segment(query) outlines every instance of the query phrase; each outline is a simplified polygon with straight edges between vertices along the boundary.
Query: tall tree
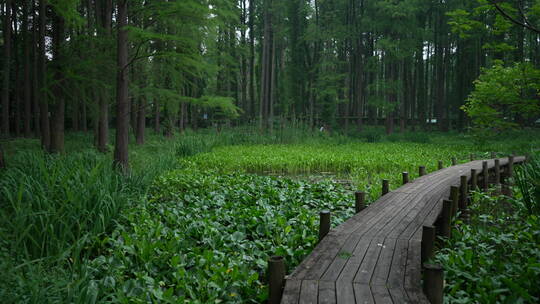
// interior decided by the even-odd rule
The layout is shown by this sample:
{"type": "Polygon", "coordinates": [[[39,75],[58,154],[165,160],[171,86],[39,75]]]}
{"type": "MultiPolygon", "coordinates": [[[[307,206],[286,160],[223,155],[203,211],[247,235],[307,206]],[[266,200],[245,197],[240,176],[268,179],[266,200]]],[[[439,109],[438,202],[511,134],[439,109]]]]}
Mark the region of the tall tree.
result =
{"type": "Polygon", "coordinates": [[[114,163],[124,171],[129,169],[128,147],[129,133],[129,118],[128,105],[129,101],[128,90],[128,31],[127,27],[128,23],[128,0],[118,0],[117,5],[118,14],[117,17],[117,76],[116,99],[116,138],[114,156],[114,163]]]}
{"type": "Polygon", "coordinates": [[[46,44],[45,40],[47,17],[46,19],[47,1],[45,0],[40,0],[39,3],[39,51],[37,68],[39,72],[39,84],[38,82],[39,90],[39,96],[41,135],[41,145],[44,150],[48,151],[50,148],[50,132],[49,109],[46,90],[47,85],[46,82],[47,77],[46,76],[46,44]]]}
{"type": "Polygon", "coordinates": [[[54,100],[52,104],[53,111],[52,112],[51,134],[50,153],[64,153],[64,147],[65,115],[65,97],[63,93],[63,86],[65,81],[64,77],[63,54],[63,45],[65,41],[65,18],[58,12],[54,10],[52,20],[53,24],[52,49],[53,61],[51,67],[53,71],[53,77],[54,81],[53,88],[54,100]]]}
{"type": "Polygon", "coordinates": [[[1,127],[2,135],[8,137],[10,134],[10,102],[9,98],[10,86],[10,72],[11,50],[11,37],[12,29],[11,24],[12,4],[11,0],[6,0],[5,7],[4,18],[3,37],[4,45],[3,49],[2,90],[1,97],[2,101],[2,120],[1,127]]]}

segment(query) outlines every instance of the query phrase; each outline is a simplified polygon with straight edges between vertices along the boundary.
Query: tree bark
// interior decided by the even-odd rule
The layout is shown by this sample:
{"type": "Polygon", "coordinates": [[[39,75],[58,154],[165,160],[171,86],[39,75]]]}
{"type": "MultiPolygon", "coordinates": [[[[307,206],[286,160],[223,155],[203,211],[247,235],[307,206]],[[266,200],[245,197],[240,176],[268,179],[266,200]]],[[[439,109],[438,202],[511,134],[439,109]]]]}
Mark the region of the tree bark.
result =
{"type": "Polygon", "coordinates": [[[28,0],[23,0],[22,2],[23,12],[22,29],[20,32],[23,38],[24,66],[23,76],[24,78],[23,92],[24,110],[24,117],[23,121],[24,131],[24,137],[31,137],[31,123],[32,119],[31,108],[31,91],[32,85],[30,77],[31,72],[30,69],[30,46],[29,23],[28,21],[29,17],[29,13],[28,0]]]}
{"type": "MultiPolygon", "coordinates": [[[[109,104],[106,92],[105,92],[104,88],[97,93],[99,108],[98,114],[97,147],[98,151],[104,153],[108,152],[108,146],[107,148],[109,133],[109,104]]],[[[112,0],[95,0],[96,18],[98,26],[98,33],[104,37],[108,37],[111,36],[112,26],[112,8],[113,10],[112,0]]]]}
{"type": "Polygon", "coordinates": [[[38,60],[39,84],[39,104],[40,108],[41,142],[42,149],[49,152],[50,146],[50,132],[49,109],[47,97],[45,89],[46,85],[46,47],[45,42],[46,22],[46,0],[41,0],[39,4],[39,55],[38,60]]]}
{"type": "Polygon", "coordinates": [[[128,104],[129,100],[128,93],[128,72],[127,68],[128,60],[128,35],[127,28],[128,0],[118,0],[117,5],[118,12],[117,19],[118,25],[117,46],[117,77],[116,100],[116,138],[114,156],[114,160],[115,166],[119,167],[123,172],[127,172],[129,168],[128,150],[129,128],[129,119],[128,104]]]}
{"type": "Polygon", "coordinates": [[[1,98],[2,98],[2,116],[1,131],[3,136],[9,137],[10,133],[9,104],[9,93],[10,89],[9,85],[10,75],[11,46],[11,33],[12,29],[11,24],[11,0],[6,0],[6,5],[5,3],[6,10],[4,18],[3,39],[4,39],[3,56],[3,78],[1,98]]]}
{"type": "Polygon", "coordinates": [[[0,170],[3,169],[7,168],[6,167],[4,156],[4,154],[2,146],[0,144],[0,170]]]}
{"type": "Polygon", "coordinates": [[[249,104],[250,104],[248,113],[251,118],[255,117],[255,76],[254,78],[255,70],[255,35],[254,31],[255,9],[255,0],[250,0],[249,7],[249,30],[250,42],[249,75],[249,88],[250,100],[249,104]]]}
{"type": "Polygon", "coordinates": [[[34,126],[34,133],[36,137],[40,137],[41,131],[40,119],[39,92],[38,76],[39,57],[38,48],[37,50],[38,43],[38,39],[37,34],[39,30],[39,22],[37,21],[36,10],[37,6],[36,4],[36,0],[32,0],[32,56],[33,60],[32,75],[32,94],[34,126]]]}
{"type": "Polygon", "coordinates": [[[54,74],[55,84],[53,88],[54,101],[51,130],[51,136],[50,153],[64,153],[64,132],[65,110],[65,100],[62,91],[63,74],[61,45],[64,41],[64,31],[65,21],[62,16],[61,16],[54,12],[53,21],[53,54],[54,74]]]}
{"type": "Polygon", "coordinates": [[[140,98],[139,103],[137,119],[138,120],[136,126],[137,126],[136,133],[136,144],[141,145],[143,145],[145,140],[146,116],[146,104],[147,106],[146,97],[144,96],[140,98]]]}

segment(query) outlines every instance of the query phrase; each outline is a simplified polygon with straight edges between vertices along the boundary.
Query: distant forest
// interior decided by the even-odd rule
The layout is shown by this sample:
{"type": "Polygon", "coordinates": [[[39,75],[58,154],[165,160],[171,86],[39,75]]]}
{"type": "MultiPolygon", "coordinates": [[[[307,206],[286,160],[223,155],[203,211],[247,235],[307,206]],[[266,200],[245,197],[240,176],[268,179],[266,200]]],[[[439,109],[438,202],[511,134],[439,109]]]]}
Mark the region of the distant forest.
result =
{"type": "Polygon", "coordinates": [[[469,123],[465,112],[461,110],[483,69],[502,62],[510,67],[514,62],[540,67],[540,33],[536,25],[540,16],[540,2],[536,0],[488,1],[454,0],[194,0],[160,1],[154,0],[2,0],[2,76],[1,131],[4,136],[40,136],[43,148],[54,153],[64,151],[64,130],[93,131],[97,150],[106,151],[109,140],[109,128],[116,127],[116,160],[123,164],[124,154],[127,162],[127,145],[129,132],[133,132],[139,145],[144,142],[144,131],[147,125],[171,137],[174,131],[218,124],[255,124],[264,131],[294,121],[314,127],[360,129],[367,124],[385,125],[387,133],[411,128],[462,129],[469,123]]]}

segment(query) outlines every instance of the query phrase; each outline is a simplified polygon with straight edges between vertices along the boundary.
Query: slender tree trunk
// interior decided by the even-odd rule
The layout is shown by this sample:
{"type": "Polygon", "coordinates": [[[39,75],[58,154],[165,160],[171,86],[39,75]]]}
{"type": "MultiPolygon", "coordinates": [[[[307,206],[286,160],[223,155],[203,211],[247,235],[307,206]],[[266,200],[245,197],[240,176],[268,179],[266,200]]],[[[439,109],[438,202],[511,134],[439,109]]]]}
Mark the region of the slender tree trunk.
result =
{"type": "Polygon", "coordinates": [[[62,57],[61,46],[64,41],[64,26],[65,22],[62,16],[55,13],[53,17],[53,54],[54,74],[55,84],[53,88],[54,99],[54,103],[51,128],[51,136],[50,153],[64,153],[64,132],[65,110],[65,100],[62,91],[62,85],[61,83],[63,78],[62,57]]]}
{"type": "Polygon", "coordinates": [[[160,105],[158,100],[154,100],[154,108],[155,106],[154,113],[154,131],[159,134],[160,132],[160,123],[161,125],[160,118],[160,105]]]}
{"type": "Polygon", "coordinates": [[[9,138],[10,128],[10,121],[9,117],[10,113],[9,108],[9,94],[10,88],[9,84],[10,78],[10,71],[11,49],[11,33],[12,29],[11,24],[11,0],[6,0],[5,9],[4,23],[3,34],[4,43],[3,52],[3,77],[1,98],[2,98],[2,120],[1,127],[2,135],[9,138]]]}
{"type": "Polygon", "coordinates": [[[129,121],[128,104],[129,100],[128,93],[128,72],[127,68],[128,60],[128,36],[127,27],[128,0],[119,0],[117,4],[118,13],[117,20],[118,24],[117,49],[117,71],[116,108],[116,137],[114,157],[114,164],[126,173],[129,167],[128,151],[129,121]]]}
{"type": "Polygon", "coordinates": [[[6,167],[4,155],[3,149],[1,145],[0,146],[0,170],[5,169],[6,167]]]}
{"type": "MultiPolygon", "coordinates": [[[[98,139],[97,141],[98,145],[97,150],[103,153],[109,152],[107,147],[109,134],[109,102],[108,95],[103,88],[96,94],[99,99],[98,124],[98,139]]],[[[110,37],[112,29],[112,13],[113,7],[112,0],[95,0],[96,16],[98,27],[98,33],[105,37],[110,37]]],[[[102,71],[100,74],[106,77],[102,71]]]]}
{"type": "Polygon", "coordinates": [[[32,85],[30,77],[31,72],[30,69],[30,44],[29,23],[28,21],[29,17],[29,13],[28,0],[23,0],[23,12],[22,29],[20,32],[23,38],[22,42],[23,46],[24,56],[24,81],[23,90],[24,112],[23,127],[24,125],[24,137],[31,137],[31,123],[32,119],[31,115],[31,89],[32,85]]]}
{"type": "Polygon", "coordinates": [[[37,21],[36,10],[37,6],[36,4],[36,0],[33,0],[32,3],[32,43],[32,56],[33,62],[32,73],[32,98],[33,104],[34,132],[36,137],[40,137],[41,132],[40,117],[40,102],[38,78],[39,78],[38,72],[39,60],[39,55],[37,47],[38,45],[38,40],[37,35],[39,31],[39,22],[37,21]]]}
{"type": "Polygon", "coordinates": [[[136,125],[137,125],[136,136],[136,143],[139,145],[143,145],[145,140],[146,117],[146,107],[147,103],[146,98],[144,96],[140,98],[139,103],[137,119],[138,121],[136,125]]]}
{"type": "Polygon", "coordinates": [[[255,0],[250,0],[249,5],[249,25],[250,47],[249,70],[249,91],[250,97],[249,115],[251,118],[255,117],[255,102],[256,98],[255,93],[255,76],[254,78],[255,70],[255,35],[254,31],[255,9],[255,0]]]}

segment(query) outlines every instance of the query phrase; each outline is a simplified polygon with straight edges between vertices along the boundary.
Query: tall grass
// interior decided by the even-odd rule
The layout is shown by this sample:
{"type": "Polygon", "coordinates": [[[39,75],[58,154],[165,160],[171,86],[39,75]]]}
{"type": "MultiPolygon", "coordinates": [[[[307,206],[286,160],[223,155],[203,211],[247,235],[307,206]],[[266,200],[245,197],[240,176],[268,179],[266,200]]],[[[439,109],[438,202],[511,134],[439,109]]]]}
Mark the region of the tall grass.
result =
{"type": "MultiPolygon", "coordinates": [[[[107,158],[90,152],[76,153],[64,156],[51,156],[38,152],[19,153],[11,160],[12,164],[8,170],[2,174],[0,182],[0,226],[4,228],[0,233],[0,237],[9,240],[11,251],[17,253],[27,259],[36,259],[44,257],[57,257],[65,255],[69,252],[74,253],[80,252],[92,239],[110,231],[122,208],[127,205],[131,195],[121,176],[111,169],[111,164],[107,158]]],[[[71,255],[72,260],[77,255],[71,255]]]]}
{"type": "Polygon", "coordinates": [[[522,200],[523,204],[529,215],[533,215],[540,216],[540,159],[537,155],[529,162],[518,167],[516,171],[516,183],[522,195],[522,200]]]}

